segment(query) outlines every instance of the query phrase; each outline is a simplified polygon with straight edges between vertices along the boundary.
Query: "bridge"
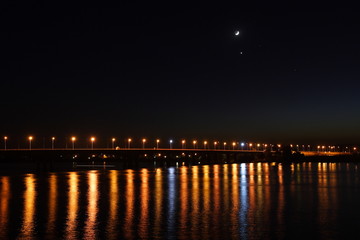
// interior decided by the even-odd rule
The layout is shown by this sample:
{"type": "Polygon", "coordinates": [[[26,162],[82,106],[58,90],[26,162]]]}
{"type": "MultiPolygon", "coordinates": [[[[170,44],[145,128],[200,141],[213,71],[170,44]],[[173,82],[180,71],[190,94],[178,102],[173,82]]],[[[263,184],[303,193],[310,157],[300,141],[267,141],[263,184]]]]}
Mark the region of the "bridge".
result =
{"type": "MultiPolygon", "coordinates": [[[[144,167],[154,167],[202,164],[231,163],[240,162],[268,161],[275,162],[283,162],[285,159],[281,151],[240,150],[236,149],[200,149],[194,148],[190,149],[186,148],[177,149],[167,148],[123,148],[119,149],[107,148],[75,148],[73,149],[12,149],[0,150],[0,166],[3,168],[12,168],[22,166],[27,169],[31,170],[38,169],[44,169],[48,170],[55,169],[94,168],[98,167],[103,168],[113,168],[118,169],[144,167]]],[[[354,155],[348,152],[333,152],[305,151],[299,153],[293,154],[291,161],[303,160],[307,161],[311,158],[320,161],[337,161],[338,158],[349,159],[354,155]]]]}

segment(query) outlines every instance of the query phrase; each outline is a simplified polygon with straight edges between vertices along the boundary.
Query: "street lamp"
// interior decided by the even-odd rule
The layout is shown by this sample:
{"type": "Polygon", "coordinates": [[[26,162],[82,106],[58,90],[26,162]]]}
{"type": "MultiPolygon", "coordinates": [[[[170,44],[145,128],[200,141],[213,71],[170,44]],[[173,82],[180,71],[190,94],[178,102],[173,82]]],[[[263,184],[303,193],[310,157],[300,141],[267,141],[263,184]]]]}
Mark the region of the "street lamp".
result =
{"type": "Polygon", "coordinates": [[[181,144],[182,142],[182,149],[184,149],[186,141],[184,140],[182,140],[181,144]]]}
{"type": "Polygon", "coordinates": [[[196,145],[197,141],[195,140],[194,139],[193,144],[194,150],[196,147],[196,145]]]}
{"type": "Polygon", "coordinates": [[[227,143],[225,141],[223,145],[224,145],[224,151],[226,148],[227,143]]]}
{"type": "Polygon", "coordinates": [[[172,146],[173,140],[169,140],[169,146],[171,150],[172,148],[172,146]]]}
{"type": "Polygon", "coordinates": [[[241,145],[241,150],[243,150],[245,143],[243,142],[239,145],[241,145]]]}
{"type": "Polygon", "coordinates": [[[7,147],[7,141],[8,137],[6,136],[4,136],[4,148],[6,151],[7,147]]]}
{"type": "Polygon", "coordinates": [[[249,144],[249,150],[252,150],[252,145],[254,144],[250,143],[249,144]]]}
{"type": "Polygon", "coordinates": [[[235,146],[236,144],[234,141],[232,144],[233,150],[235,150],[235,146]]]}
{"type": "Polygon", "coordinates": [[[214,141],[214,149],[216,150],[217,143],[218,142],[214,141]]]}
{"type": "Polygon", "coordinates": [[[74,146],[76,139],[76,137],[72,137],[71,139],[72,143],[72,148],[74,151],[75,144],[74,146]]]}
{"type": "Polygon", "coordinates": [[[54,149],[54,145],[55,137],[52,137],[51,141],[52,139],[52,151],[54,149]]]}
{"type": "Polygon", "coordinates": [[[31,143],[33,139],[33,137],[31,136],[28,137],[29,143],[29,150],[31,150],[31,143]]]}
{"type": "Polygon", "coordinates": [[[206,149],[207,141],[204,141],[204,149],[206,149]]]}
{"type": "Polygon", "coordinates": [[[159,148],[159,144],[160,140],[158,138],[156,141],[156,148],[158,149],[159,148]]]}
{"type": "Polygon", "coordinates": [[[145,147],[146,139],[144,139],[146,138],[142,139],[142,147],[144,150],[145,147]]]}
{"type": "Polygon", "coordinates": [[[114,146],[116,139],[114,138],[112,138],[112,149],[115,149],[115,146],[114,146]]]}
{"type": "Polygon", "coordinates": [[[91,148],[93,151],[94,140],[95,142],[95,137],[91,137],[90,141],[91,139],[91,148]]]}
{"type": "Polygon", "coordinates": [[[128,148],[130,149],[132,139],[130,137],[128,140],[128,148]]]}

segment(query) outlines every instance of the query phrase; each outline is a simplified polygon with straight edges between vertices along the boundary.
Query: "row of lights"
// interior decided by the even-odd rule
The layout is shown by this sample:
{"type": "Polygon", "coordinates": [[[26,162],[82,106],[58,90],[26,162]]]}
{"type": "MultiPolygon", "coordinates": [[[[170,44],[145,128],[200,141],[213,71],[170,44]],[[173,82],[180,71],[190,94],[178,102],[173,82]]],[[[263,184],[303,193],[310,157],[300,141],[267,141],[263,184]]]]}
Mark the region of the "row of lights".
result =
{"type": "MultiPolygon", "coordinates": [[[[255,150],[266,149],[268,146],[272,148],[275,146],[281,149],[281,144],[274,145],[270,144],[263,144],[257,143],[259,144],[248,143],[240,142],[242,143],[232,142],[232,148],[234,151],[238,143],[243,151],[245,147],[248,150],[255,150]],[[255,149],[252,148],[255,147],[255,149]]],[[[327,151],[335,151],[337,147],[333,146],[322,146],[318,145],[317,150],[318,152],[322,151],[326,152],[327,151]]],[[[219,141],[213,141],[213,149],[217,149],[221,144],[219,141]]],[[[91,149],[95,148],[94,147],[94,143],[97,139],[94,137],[90,137],[91,149]]],[[[72,149],[75,149],[75,143],[77,138],[73,136],[70,138],[72,143],[72,149]]],[[[4,135],[4,149],[7,150],[7,143],[8,137],[4,135]]],[[[51,137],[51,148],[54,149],[55,145],[55,137],[51,137]]],[[[206,149],[210,147],[208,141],[203,141],[203,148],[206,149]]],[[[127,142],[127,148],[131,148],[132,139],[128,137],[127,142]]],[[[31,149],[31,144],[33,140],[33,136],[28,136],[29,145],[29,149],[31,149]]],[[[116,137],[111,139],[112,145],[112,149],[116,149],[115,148],[116,137]]],[[[141,141],[143,150],[144,150],[147,139],[143,138],[141,141]]],[[[186,149],[186,140],[181,140],[182,149],[186,149]]],[[[195,148],[196,150],[198,142],[197,140],[193,140],[192,142],[194,150],[195,148]]],[[[296,145],[290,144],[291,149],[295,148],[299,151],[300,146],[296,145]]],[[[170,139],[169,142],[169,148],[172,149],[174,140],[170,139]]],[[[160,139],[156,139],[156,148],[159,148],[160,139]]],[[[222,142],[223,148],[225,150],[228,142],[222,142]]],[[[303,152],[305,149],[305,145],[301,145],[303,152]]],[[[307,145],[308,151],[310,151],[311,147],[310,145],[307,145]]],[[[358,149],[354,146],[353,149],[355,151],[358,149]]],[[[351,148],[347,147],[345,151],[347,151],[351,148]]],[[[340,146],[338,146],[338,150],[340,150],[340,146]]]]}
{"type": "MultiPolygon", "coordinates": [[[[269,146],[266,144],[261,144],[243,143],[244,142],[240,143],[241,148],[243,150],[245,146],[252,151],[253,145],[258,151],[262,145],[265,149],[269,146]]],[[[72,143],[72,147],[74,150],[77,138],[73,136],[70,139],[72,143]]],[[[213,144],[213,148],[216,149],[222,144],[219,141],[214,141],[213,144]]],[[[96,138],[91,136],[90,140],[91,144],[91,149],[93,149],[96,138]]],[[[132,139],[128,137],[127,142],[127,148],[131,148],[132,139]]],[[[209,148],[209,142],[204,140],[203,144],[203,148],[205,149],[209,148]]],[[[51,137],[51,144],[52,142],[51,148],[54,149],[55,145],[55,137],[51,137]]],[[[33,136],[29,136],[28,138],[29,144],[29,149],[31,149],[31,144],[33,140],[33,136]]],[[[197,148],[198,143],[197,139],[192,141],[193,147],[194,149],[197,148]]],[[[147,141],[146,137],[141,140],[142,146],[142,148],[145,148],[145,145],[147,141]]],[[[182,149],[186,148],[186,140],[181,140],[181,143],[182,149]]],[[[4,138],[4,148],[7,149],[7,142],[8,138],[6,135],[4,138]]],[[[116,138],[112,138],[111,140],[112,144],[112,148],[115,149],[115,146],[116,138]]],[[[172,149],[174,141],[171,138],[169,141],[169,148],[172,149]]],[[[235,142],[232,142],[232,147],[234,151],[236,147],[239,143],[235,142]]],[[[160,139],[156,139],[156,148],[159,148],[160,139]]],[[[223,149],[225,150],[228,144],[227,142],[223,142],[222,145],[223,145],[223,149]]],[[[280,143],[279,145],[278,143],[277,147],[281,147],[280,143]]]]}

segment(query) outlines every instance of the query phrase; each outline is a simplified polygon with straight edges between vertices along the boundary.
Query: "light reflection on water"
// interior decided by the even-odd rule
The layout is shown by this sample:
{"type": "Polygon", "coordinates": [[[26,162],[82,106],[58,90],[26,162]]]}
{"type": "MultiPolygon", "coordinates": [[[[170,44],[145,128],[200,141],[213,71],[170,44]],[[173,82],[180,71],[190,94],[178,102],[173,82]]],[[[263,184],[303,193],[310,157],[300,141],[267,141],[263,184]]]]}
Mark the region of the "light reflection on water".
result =
{"type": "Polygon", "coordinates": [[[0,199],[0,233],[6,235],[7,235],[8,229],[8,223],[9,215],[8,217],[9,209],[10,189],[9,177],[7,176],[3,176],[5,177],[1,177],[0,199]]]}
{"type": "Polygon", "coordinates": [[[356,233],[360,211],[358,204],[360,200],[360,177],[357,164],[351,163],[296,163],[292,164],[242,163],[243,164],[209,165],[188,167],[132,170],[99,170],[52,173],[40,175],[35,174],[0,176],[0,239],[52,239],[56,238],[69,239],[238,239],[284,239],[305,237],[331,239],[345,238],[356,233]]]}
{"type": "Polygon", "coordinates": [[[65,234],[64,234],[67,239],[76,239],[78,234],[77,233],[76,229],[77,229],[78,222],[77,224],[78,211],[79,199],[78,201],[79,195],[79,191],[78,187],[79,175],[75,172],[70,172],[67,178],[68,192],[67,190],[68,196],[68,201],[65,209],[67,209],[67,213],[66,222],[65,234]]]}
{"type": "Polygon", "coordinates": [[[29,174],[25,176],[24,175],[25,190],[23,194],[24,203],[23,210],[23,217],[20,231],[20,235],[19,238],[22,239],[30,239],[34,238],[35,230],[35,206],[37,193],[36,188],[36,178],[34,174],[29,174]]]}

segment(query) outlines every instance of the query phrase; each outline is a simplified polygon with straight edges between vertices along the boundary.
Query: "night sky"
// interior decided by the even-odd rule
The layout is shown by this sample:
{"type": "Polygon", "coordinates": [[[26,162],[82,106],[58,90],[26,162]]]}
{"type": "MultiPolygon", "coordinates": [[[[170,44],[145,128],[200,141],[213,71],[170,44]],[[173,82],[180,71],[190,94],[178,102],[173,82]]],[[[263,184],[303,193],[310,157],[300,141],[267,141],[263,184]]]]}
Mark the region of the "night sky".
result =
{"type": "Polygon", "coordinates": [[[55,136],[63,138],[73,135],[84,138],[95,135],[99,138],[117,137],[122,140],[128,137],[208,139],[244,140],[257,142],[310,143],[359,143],[360,133],[359,89],[360,37],[358,12],[343,8],[331,12],[258,9],[248,9],[231,5],[215,6],[142,5],[94,6],[75,6],[34,4],[22,5],[5,5],[1,10],[1,60],[0,71],[1,107],[0,134],[15,138],[24,138],[31,134],[38,138],[55,136]]]}

